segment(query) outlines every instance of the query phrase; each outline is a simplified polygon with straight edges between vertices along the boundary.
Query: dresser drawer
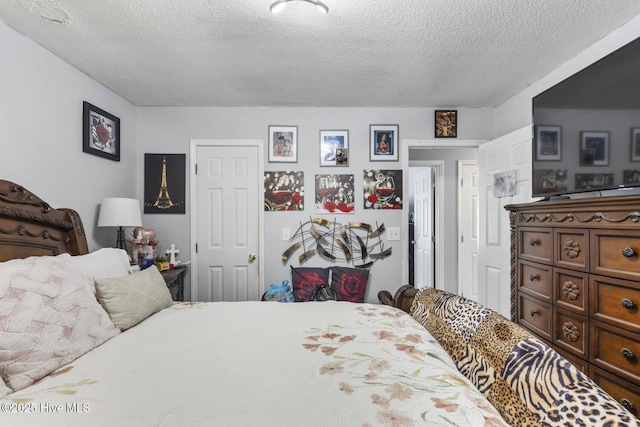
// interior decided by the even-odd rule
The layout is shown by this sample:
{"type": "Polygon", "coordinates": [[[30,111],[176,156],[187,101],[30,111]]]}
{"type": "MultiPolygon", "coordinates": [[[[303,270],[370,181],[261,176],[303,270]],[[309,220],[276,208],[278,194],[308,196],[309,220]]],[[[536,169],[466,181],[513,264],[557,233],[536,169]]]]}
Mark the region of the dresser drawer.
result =
{"type": "Polygon", "coordinates": [[[569,311],[556,308],[553,312],[553,335],[554,337],[553,344],[570,352],[581,358],[588,359],[589,336],[589,322],[587,317],[579,315],[569,311]]]}
{"type": "Polygon", "coordinates": [[[576,312],[577,313],[586,316],[589,314],[589,289],[588,274],[570,270],[558,268],[553,268],[553,304],[559,307],[576,312]]]}
{"type": "Polygon", "coordinates": [[[589,268],[589,229],[555,229],[554,231],[554,265],[560,267],[568,268],[588,272],[589,268]]]}
{"type": "Polygon", "coordinates": [[[640,334],[629,332],[621,329],[595,320],[591,320],[590,325],[590,362],[595,365],[611,372],[623,378],[636,384],[640,384],[640,366],[638,358],[640,355],[640,334]]]}
{"type": "Polygon", "coordinates": [[[553,238],[552,229],[548,228],[521,227],[519,230],[519,239],[518,258],[548,264],[553,263],[553,238]]]}
{"type": "Polygon", "coordinates": [[[525,327],[549,342],[552,342],[551,329],[552,324],[551,323],[552,318],[551,313],[551,305],[530,297],[523,293],[518,293],[519,303],[518,312],[519,314],[518,323],[525,327]]]}
{"type": "Polygon", "coordinates": [[[624,279],[635,280],[640,280],[640,231],[634,230],[591,230],[591,273],[600,274],[624,279]]]}
{"type": "Polygon", "coordinates": [[[589,284],[590,294],[590,312],[592,317],[597,320],[613,324],[627,330],[640,333],[640,314],[639,310],[640,300],[640,283],[601,276],[591,275],[589,284]]]}
{"type": "Polygon", "coordinates": [[[590,377],[606,392],[628,410],[632,414],[638,418],[638,411],[640,408],[640,387],[619,378],[607,372],[596,367],[590,367],[590,377]]]}
{"type": "Polygon", "coordinates": [[[547,302],[551,302],[552,290],[552,267],[548,265],[534,263],[521,260],[518,263],[518,273],[519,277],[518,284],[519,290],[541,299],[547,302]]]}

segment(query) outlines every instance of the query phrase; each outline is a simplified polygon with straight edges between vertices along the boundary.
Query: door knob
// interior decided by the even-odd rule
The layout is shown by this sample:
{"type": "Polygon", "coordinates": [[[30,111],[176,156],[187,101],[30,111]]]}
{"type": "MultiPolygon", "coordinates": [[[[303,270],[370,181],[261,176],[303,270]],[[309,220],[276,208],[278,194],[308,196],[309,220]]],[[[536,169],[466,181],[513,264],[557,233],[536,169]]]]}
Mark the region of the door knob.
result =
{"type": "Polygon", "coordinates": [[[256,255],[254,253],[250,253],[249,256],[249,263],[251,263],[256,259],[256,255]]]}

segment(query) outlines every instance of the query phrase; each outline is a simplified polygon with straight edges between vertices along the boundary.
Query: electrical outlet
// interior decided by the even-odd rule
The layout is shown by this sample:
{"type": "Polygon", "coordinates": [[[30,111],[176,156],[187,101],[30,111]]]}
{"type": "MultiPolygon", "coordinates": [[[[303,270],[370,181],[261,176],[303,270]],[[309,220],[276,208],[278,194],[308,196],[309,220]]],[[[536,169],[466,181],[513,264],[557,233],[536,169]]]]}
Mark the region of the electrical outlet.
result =
{"type": "Polygon", "coordinates": [[[282,231],[282,241],[289,241],[289,240],[291,236],[291,232],[290,228],[283,228],[282,231]]]}
{"type": "Polygon", "coordinates": [[[387,228],[387,240],[390,241],[399,241],[400,239],[400,228],[398,227],[391,227],[387,228]]]}

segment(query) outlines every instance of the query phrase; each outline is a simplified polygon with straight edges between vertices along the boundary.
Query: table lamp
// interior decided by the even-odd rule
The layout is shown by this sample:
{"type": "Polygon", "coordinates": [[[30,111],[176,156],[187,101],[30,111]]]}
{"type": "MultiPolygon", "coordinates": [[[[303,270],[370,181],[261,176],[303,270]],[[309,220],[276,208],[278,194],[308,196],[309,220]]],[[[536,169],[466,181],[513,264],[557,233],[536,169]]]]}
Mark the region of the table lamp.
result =
{"type": "Polygon", "coordinates": [[[98,222],[98,227],[118,227],[117,236],[116,247],[122,249],[126,249],[125,244],[124,227],[136,227],[142,225],[140,205],[138,199],[122,198],[104,198],[101,205],[98,222]]]}

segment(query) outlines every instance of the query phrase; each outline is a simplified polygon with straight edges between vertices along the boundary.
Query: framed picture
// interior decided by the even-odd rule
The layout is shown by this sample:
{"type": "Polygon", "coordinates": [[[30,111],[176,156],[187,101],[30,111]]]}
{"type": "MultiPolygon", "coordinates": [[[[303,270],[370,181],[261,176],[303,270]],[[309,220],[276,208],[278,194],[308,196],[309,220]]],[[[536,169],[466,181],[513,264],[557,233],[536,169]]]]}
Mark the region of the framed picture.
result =
{"type": "Polygon", "coordinates": [[[609,132],[604,132],[584,131],[580,133],[580,142],[581,140],[580,163],[584,166],[607,166],[609,163],[609,132]]]}
{"type": "Polygon", "coordinates": [[[144,214],[185,214],[186,186],[186,154],[163,154],[145,153],[144,158],[144,214]]]}
{"type": "Polygon", "coordinates": [[[399,125],[370,125],[370,161],[398,161],[399,141],[399,125]]]}
{"type": "Polygon", "coordinates": [[[613,185],[614,175],[613,173],[599,174],[593,173],[595,174],[575,174],[575,190],[586,190],[599,189],[613,185]]]}
{"type": "Polygon", "coordinates": [[[363,185],[364,209],[402,209],[403,203],[402,197],[403,193],[402,182],[402,170],[363,170],[363,185]]]}
{"type": "Polygon", "coordinates": [[[536,160],[543,161],[561,161],[561,126],[546,126],[540,125],[536,126],[535,135],[535,152],[536,160]]]}
{"type": "Polygon", "coordinates": [[[640,170],[624,170],[623,173],[623,184],[628,185],[640,185],[640,170]]]}
{"type": "Polygon", "coordinates": [[[348,166],[348,130],[320,130],[320,166],[348,166]]]}
{"type": "Polygon", "coordinates": [[[352,214],[355,210],[354,174],[330,174],[328,175],[315,175],[315,213],[320,214],[324,213],[339,214],[352,214]]]}
{"type": "Polygon", "coordinates": [[[120,161],[120,119],[113,115],[85,101],[83,103],[83,152],[84,152],[116,161],[120,161]]]}
{"type": "Polygon", "coordinates": [[[457,138],[457,110],[435,110],[435,114],[434,125],[435,132],[434,133],[436,138],[457,138]]]}
{"type": "Polygon", "coordinates": [[[631,155],[630,160],[633,162],[640,161],[640,128],[631,128],[631,155]]]}
{"type": "Polygon", "coordinates": [[[567,178],[568,178],[567,169],[534,169],[533,171],[534,189],[540,193],[549,193],[566,192],[568,187],[567,178]]]}
{"type": "Polygon", "coordinates": [[[268,161],[271,162],[289,162],[293,163],[297,162],[297,147],[298,143],[297,136],[297,126],[269,126],[269,150],[268,161]]]}
{"type": "Polygon", "coordinates": [[[304,171],[269,171],[264,173],[264,211],[300,211],[304,210],[304,171]]]}

